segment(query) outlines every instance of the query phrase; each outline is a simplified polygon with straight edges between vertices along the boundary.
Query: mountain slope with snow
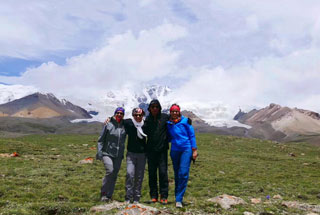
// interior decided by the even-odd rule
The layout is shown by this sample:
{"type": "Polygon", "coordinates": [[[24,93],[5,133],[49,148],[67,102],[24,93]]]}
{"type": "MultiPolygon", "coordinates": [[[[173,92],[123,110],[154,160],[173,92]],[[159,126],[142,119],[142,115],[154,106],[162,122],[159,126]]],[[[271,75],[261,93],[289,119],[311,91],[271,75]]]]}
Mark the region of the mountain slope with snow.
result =
{"type": "Polygon", "coordinates": [[[31,86],[15,85],[8,85],[0,84],[0,104],[8,103],[9,102],[14,100],[19,99],[26,96],[35,93],[40,91],[36,88],[31,86]]]}
{"type": "Polygon", "coordinates": [[[87,111],[80,107],[72,104],[72,103],[65,100],[60,100],[56,98],[53,94],[47,94],[35,93],[30,95],[29,95],[19,99],[14,100],[10,102],[0,105],[0,117],[11,117],[34,118],[43,118],[64,117],[70,119],[82,119],[91,118],[87,111]]]}

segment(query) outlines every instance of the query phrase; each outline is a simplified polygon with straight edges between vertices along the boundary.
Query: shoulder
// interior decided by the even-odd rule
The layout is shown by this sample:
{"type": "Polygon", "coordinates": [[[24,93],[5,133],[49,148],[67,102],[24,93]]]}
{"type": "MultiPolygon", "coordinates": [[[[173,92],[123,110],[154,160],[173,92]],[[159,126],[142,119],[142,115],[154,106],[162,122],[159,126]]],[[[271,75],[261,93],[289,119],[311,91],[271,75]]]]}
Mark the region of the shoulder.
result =
{"type": "Polygon", "coordinates": [[[124,119],[123,123],[125,124],[123,125],[129,125],[133,124],[133,123],[132,119],[128,118],[129,119],[124,119]]]}
{"type": "Polygon", "coordinates": [[[184,124],[188,124],[188,118],[187,118],[183,116],[181,116],[181,120],[180,123],[184,124]]]}
{"type": "Polygon", "coordinates": [[[166,119],[164,120],[169,120],[170,116],[170,115],[165,113],[161,113],[161,118],[166,119]]]}

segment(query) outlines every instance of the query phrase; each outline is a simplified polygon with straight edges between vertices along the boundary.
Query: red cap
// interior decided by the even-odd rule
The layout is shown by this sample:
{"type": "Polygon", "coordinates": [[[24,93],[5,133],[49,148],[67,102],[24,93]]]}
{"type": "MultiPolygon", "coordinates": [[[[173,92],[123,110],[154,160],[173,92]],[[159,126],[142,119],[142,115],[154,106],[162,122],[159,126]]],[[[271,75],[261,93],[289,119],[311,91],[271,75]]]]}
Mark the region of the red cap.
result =
{"type": "Polygon", "coordinates": [[[180,107],[177,105],[172,105],[170,109],[170,112],[175,111],[181,112],[180,111],[180,107]]]}

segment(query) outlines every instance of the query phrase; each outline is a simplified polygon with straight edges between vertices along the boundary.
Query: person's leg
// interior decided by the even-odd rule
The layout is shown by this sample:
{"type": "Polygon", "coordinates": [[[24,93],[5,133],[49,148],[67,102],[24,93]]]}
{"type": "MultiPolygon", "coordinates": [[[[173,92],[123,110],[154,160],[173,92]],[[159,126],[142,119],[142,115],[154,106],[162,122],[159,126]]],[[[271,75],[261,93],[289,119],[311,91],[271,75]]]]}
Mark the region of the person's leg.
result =
{"type": "Polygon", "coordinates": [[[108,156],[103,156],[103,159],[102,159],[106,173],[104,177],[102,182],[101,193],[101,197],[104,197],[111,198],[111,196],[107,196],[107,188],[109,182],[110,184],[109,176],[112,174],[113,170],[113,163],[112,159],[108,156]]]}
{"type": "Polygon", "coordinates": [[[133,199],[134,193],[134,185],[135,169],[135,165],[133,153],[129,152],[128,151],[126,158],[127,167],[126,182],[126,187],[125,185],[126,193],[125,199],[126,201],[130,201],[133,199]]]}
{"type": "Polygon", "coordinates": [[[135,201],[139,201],[141,196],[141,191],[144,175],[146,161],[146,157],[145,153],[137,153],[136,156],[137,156],[137,160],[135,172],[135,176],[134,191],[134,196],[133,200],[135,201]]]}
{"type": "Polygon", "coordinates": [[[153,200],[153,198],[158,199],[158,190],[157,175],[158,161],[157,163],[158,157],[159,156],[155,153],[150,152],[147,154],[148,158],[148,168],[149,180],[150,196],[153,200]]]}
{"type": "Polygon", "coordinates": [[[177,191],[179,184],[179,173],[178,175],[179,171],[180,161],[181,152],[177,151],[172,151],[171,150],[170,155],[172,161],[174,173],[175,185],[175,197],[177,197],[177,191]]]}
{"type": "Polygon", "coordinates": [[[159,163],[159,173],[160,191],[161,199],[167,199],[168,197],[168,160],[168,152],[167,150],[163,152],[158,153],[160,154],[159,163]]]}
{"type": "Polygon", "coordinates": [[[190,148],[189,150],[183,151],[181,154],[180,159],[179,174],[179,185],[177,189],[176,202],[182,202],[187,186],[187,181],[188,183],[190,165],[191,161],[192,151],[190,148]]]}
{"type": "Polygon", "coordinates": [[[117,179],[118,173],[120,169],[122,160],[122,156],[121,158],[112,158],[113,166],[113,170],[111,174],[107,175],[106,176],[106,185],[105,187],[106,195],[109,198],[113,197],[112,196],[114,191],[115,185],[117,179]]]}

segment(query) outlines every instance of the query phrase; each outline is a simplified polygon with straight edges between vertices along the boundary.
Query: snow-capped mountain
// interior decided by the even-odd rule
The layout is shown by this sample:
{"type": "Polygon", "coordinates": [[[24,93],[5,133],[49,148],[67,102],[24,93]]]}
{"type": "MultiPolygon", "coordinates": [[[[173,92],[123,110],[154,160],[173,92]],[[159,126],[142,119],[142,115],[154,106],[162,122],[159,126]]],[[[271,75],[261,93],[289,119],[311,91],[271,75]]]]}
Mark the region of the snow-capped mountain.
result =
{"type": "Polygon", "coordinates": [[[28,95],[38,92],[38,91],[39,90],[32,86],[14,85],[8,85],[0,84],[0,104],[2,104],[13,101],[14,100],[19,99],[28,95]]]}
{"type": "MultiPolygon", "coordinates": [[[[235,115],[237,110],[234,110],[224,104],[213,102],[205,102],[197,101],[197,98],[191,99],[186,101],[181,99],[180,96],[175,94],[174,90],[166,86],[154,85],[143,87],[139,89],[124,88],[117,90],[107,91],[102,95],[92,96],[92,98],[83,98],[68,96],[64,98],[69,101],[80,106],[86,110],[92,115],[93,119],[88,119],[85,121],[98,121],[103,122],[108,117],[113,115],[115,108],[121,106],[126,109],[126,117],[131,117],[131,110],[136,107],[140,107],[146,110],[150,101],[153,99],[158,99],[162,106],[162,110],[164,111],[168,110],[173,103],[176,103],[180,105],[182,110],[190,111],[210,125],[220,127],[224,126],[229,127],[235,126],[250,127],[250,126],[242,124],[237,121],[233,120],[233,116],[235,115]]],[[[0,84],[0,105],[40,91],[33,87],[18,85],[4,85],[0,84]]],[[[59,98],[63,98],[63,95],[54,95],[59,98]]],[[[82,120],[74,120],[76,122],[82,120]]]]}
{"type": "Polygon", "coordinates": [[[91,101],[85,104],[81,104],[81,101],[73,102],[80,105],[88,111],[94,111],[99,113],[89,120],[92,121],[104,121],[108,116],[112,116],[116,107],[123,106],[126,110],[126,117],[131,117],[131,110],[136,107],[140,107],[147,111],[148,105],[152,99],[157,99],[160,101],[163,111],[168,111],[170,107],[174,102],[180,105],[182,110],[191,111],[210,125],[222,127],[223,126],[229,127],[236,126],[240,126],[249,128],[250,126],[242,124],[237,121],[233,120],[234,112],[226,106],[219,103],[209,102],[204,103],[194,100],[183,101],[175,94],[173,90],[166,86],[153,85],[151,86],[147,86],[137,91],[127,88],[120,90],[108,91],[103,97],[91,101]]]}

